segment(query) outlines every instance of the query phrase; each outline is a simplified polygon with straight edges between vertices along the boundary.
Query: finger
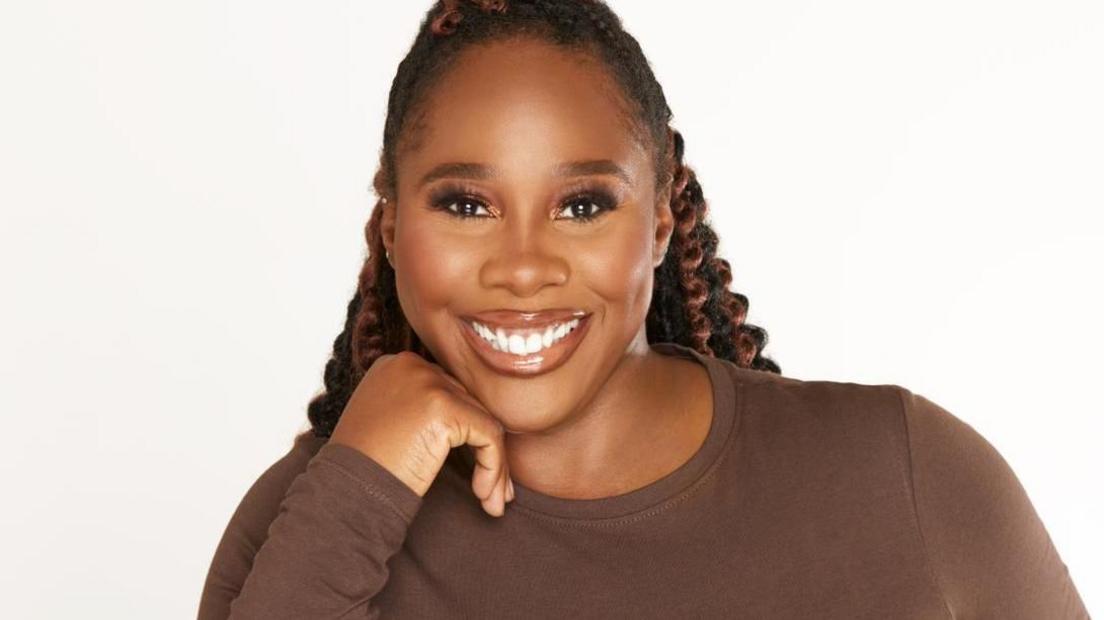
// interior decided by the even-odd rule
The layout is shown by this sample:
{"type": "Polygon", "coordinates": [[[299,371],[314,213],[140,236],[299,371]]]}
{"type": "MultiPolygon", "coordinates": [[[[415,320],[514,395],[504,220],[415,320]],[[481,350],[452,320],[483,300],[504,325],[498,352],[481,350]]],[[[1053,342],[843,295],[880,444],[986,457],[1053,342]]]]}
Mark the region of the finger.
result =
{"type": "Polygon", "coordinates": [[[510,478],[510,471],[508,459],[506,459],[504,454],[505,463],[504,466],[502,486],[502,496],[504,505],[512,500],[511,494],[510,485],[511,476],[510,478]]]}
{"type": "MultiPolygon", "coordinates": [[[[508,501],[509,489],[509,466],[505,454],[503,441],[502,459],[500,473],[492,494],[487,503],[488,512],[493,516],[502,516],[505,511],[505,505],[508,501]]],[[[501,436],[504,441],[504,428],[501,436]]]]}
{"type": "MultiPolygon", "coordinates": [[[[483,404],[470,393],[457,379],[438,367],[439,374],[446,380],[453,395],[469,405],[471,411],[465,412],[472,415],[476,418],[469,421],[468,437],[464,442],[473,448],[476,465],[472,481],[473,492],[481,501],[486,511],[493,516],[503,516],[505,509],[505,504],[512,499],[509,483],[510,479],[504,451],[505,427],[487,411],[483,404]]],[[[459,444],[453,440],[453,447],[459,444]]]]}
{"type": "Polygon", "coordinates": [[[500,476],[494,483],[490,495],[482,499],[481,503],[484,510],[491,516],[501,516],[504,512],[504,485],[500,476]]]}
{"type": "Polygon", "coordinates": [[[504,514],[507,494],[508,490],[507,486],[508,480],[507,469],[504,464],[501,477],[495,491],[494,497],[494,501],[491,507],[495,511],[491,514],[495,516],[500,516],[504,514]]]}
{"type": "Polygon", "coordinates": [[[473,409],[467,409],[460,414],[462,418],[458,424],[450,425],[455,431],[449,435],[450,444],[454,447],[465,444],[471,446],[475,462],[472,480],[472,489],[476,496],[486,504],[494,505],[497,500],[495,496],[499,490],[498,499],[504,498],[505,482],[504,434],[502,425],[486,413],[473,409]]]}
{"type": "Polygon", "coordinates": [[[483,498],[485,510],[492,516],[503,516],[505,509],[505,505],[508,500],[510,479],[509,474],[508,462],[505,455],[504,438],[504,427],[495,420],[495,442],[497,465],[493,486],[489,496],[483,498]]]}
{"type": "Polygon", "coordinates": [[[496,487],[500,478],[501,462],[497,447],[492,440],[480,437],[469,440],[468,444],[472,446],[472,451],[475,462],[472,484],[474,493],[482,500],[488,500],[496,487]]]}
{"type": "MultiPolygon", "coordinates": [[[[515,494],[513,489],[512,480],[509,474],[509,470],[508,465],[504,465],[503,479],[501,479],[503,500],[505,504],[514,500],[515,494]]],[[[481,402],[467,392],[457,392],[456,395],[479,411],[486,412],[481,402]]],[[[503,439],[506,431],[504,426],[502,426],[503,439]]],[[[503,442],[503,458],[505,462],[504,447],[503,442]]],[[[485,415],[491,416],[490,412],[485,415]]]]}

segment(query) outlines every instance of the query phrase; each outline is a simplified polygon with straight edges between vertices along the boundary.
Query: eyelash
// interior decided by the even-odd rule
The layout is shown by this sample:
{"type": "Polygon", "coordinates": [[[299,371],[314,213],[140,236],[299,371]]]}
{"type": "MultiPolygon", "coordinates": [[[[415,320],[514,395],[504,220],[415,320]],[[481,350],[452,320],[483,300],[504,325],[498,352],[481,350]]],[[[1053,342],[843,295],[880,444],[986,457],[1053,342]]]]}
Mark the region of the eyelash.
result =
{"type": "MultiPolygon", "coordinates": [[[[472,188],[460,185],[446,185],[435,191],[430,198],[430,207],[443,212],[448,215],[463,220],[488,219],[492,216],[482,216],[470,215],[455,211],[449,208],[454,204],[471,204],[487,209],[487,204],[481,199],[476,196],[478,192],[472,188]]],[[[598,207],[597,211],[590,215],[576,215],[565,219],[572,220],[580,224],[589,222],[599,219],[603,215],[617,208],[617,201],[613,194],[603,188],[585,188],[575,192],[561,203],[561,209],[584,203],[598,207]]]]}

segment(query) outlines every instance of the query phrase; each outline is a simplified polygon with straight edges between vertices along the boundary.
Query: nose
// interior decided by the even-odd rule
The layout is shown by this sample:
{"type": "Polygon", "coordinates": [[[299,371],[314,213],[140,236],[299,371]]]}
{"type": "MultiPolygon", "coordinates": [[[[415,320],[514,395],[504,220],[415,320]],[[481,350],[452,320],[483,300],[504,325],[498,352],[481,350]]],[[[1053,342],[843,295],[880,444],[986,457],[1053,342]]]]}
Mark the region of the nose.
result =
{"type": "Polygon", "coordinates": [[[532,226],[517,220],[513,225],[502,227],[501,237],[487,246],[485,259],[480,269],[480,284],[487,289],[502,288],[519,298],[534,296],[547,286],[564,285],[569,277],[570,267],[564,255],[557,250],[553,232],[542,229],[540,224],[532,226]]]}

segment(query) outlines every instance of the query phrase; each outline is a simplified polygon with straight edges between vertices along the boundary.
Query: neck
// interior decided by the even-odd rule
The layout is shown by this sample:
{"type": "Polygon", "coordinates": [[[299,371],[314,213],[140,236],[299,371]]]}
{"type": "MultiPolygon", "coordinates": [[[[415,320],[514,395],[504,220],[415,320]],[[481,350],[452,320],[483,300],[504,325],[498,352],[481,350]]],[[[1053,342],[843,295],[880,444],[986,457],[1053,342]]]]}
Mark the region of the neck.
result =
{"type": "Polygon", "coordinates": [[[712,418],[712,398],[707,371],[696,362],[658,353],[651,349],[642,330],[596,395],[570,417],[570,421],[541,433],[507,433],[505,449],[512,477],[516,483],[545,494],[562,498],[587,499],[614,496],[634,490],[662,477],[689,459],[702,443],[712,418]]]}

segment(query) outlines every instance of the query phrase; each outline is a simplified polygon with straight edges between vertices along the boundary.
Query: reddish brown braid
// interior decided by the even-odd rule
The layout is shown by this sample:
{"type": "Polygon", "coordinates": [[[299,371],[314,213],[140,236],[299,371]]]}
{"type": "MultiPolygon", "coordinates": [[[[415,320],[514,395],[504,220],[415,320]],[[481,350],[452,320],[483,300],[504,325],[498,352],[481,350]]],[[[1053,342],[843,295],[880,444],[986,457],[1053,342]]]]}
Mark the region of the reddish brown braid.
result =
{"type": "MultiPolygon", "coordinates": [[[[446,36],[452,34],[463,17],[460,6],[464,0],[443,0],[443,7],[441,11],[431,22],[431,32],[438,36],[446,36]]],[[[492,11],[502,13],[507,11],[507,2],[503,0],[466,0],[471,4],[483,11],[492,11]]]]}
{"type": "Polygon", "coordinates": [[[702,311],[713,289],[703,276],[701,267],[704,261],[719,277],[717,284],[724,299],[719,308],[736,332],[738,359],[734,361],[741,366],[749,366],[761,347],[754,326],[747,326],[745,322],[748,306],[746,297],[729,291],[728,287],[732,281],[731,267],[726,259],[707,254],[702,238],[714,234],[705,222],[709,209],[694,170],[683,163],[684,141],[680,132],[668,126],[669,143],[668,160],[672,178],[671,207],[676,223],[671,244],[678,259],[679,283],[684,294],[685,310],[690,329],[688,334],[691,348],[713,356],[709,342],[715,331],[714,321],[702,311]]]}
{"type": "Polygon", "coordinates": [[[646,321],[648,342],[675,342],[705,354],[731,361],[741,367],[781,374],[780,366],[761,353],[768,339],[765,329],[747,323],[748,297],[728,289],[733,277],[728,261],[716,255],[718,237],[706,219],[709,208],[694,170],[684,163],[684,137],[670,125],[672,113],[640,47],[605,3],[595,0],[438,0],[426,15],[411,50],[400,63],[389,97],[383,144],[373,185],[378,198],[364,229],[368,253],[360,271],[355,292],[346,309],[345,328],[333,342],[333,353],[324,370],[325,389],[312,398],[307,411],[315,435],[329,437],[360,378],[382,354],[410,350],[436,362],[404,317],[395,288],[395,272],[385,255],[380,227],[384,205],[396,196],[395,163],[399,150],[419,141],[421,110],[427,92],[467,46],[524,33],[566,48],[591,54],[603,63],[626,96],[633,112],[631,126],[652,146],[658,191],[670,188],[670,205],[676,223],[665,259],[655,271],[653,294],[646,321]]]}

